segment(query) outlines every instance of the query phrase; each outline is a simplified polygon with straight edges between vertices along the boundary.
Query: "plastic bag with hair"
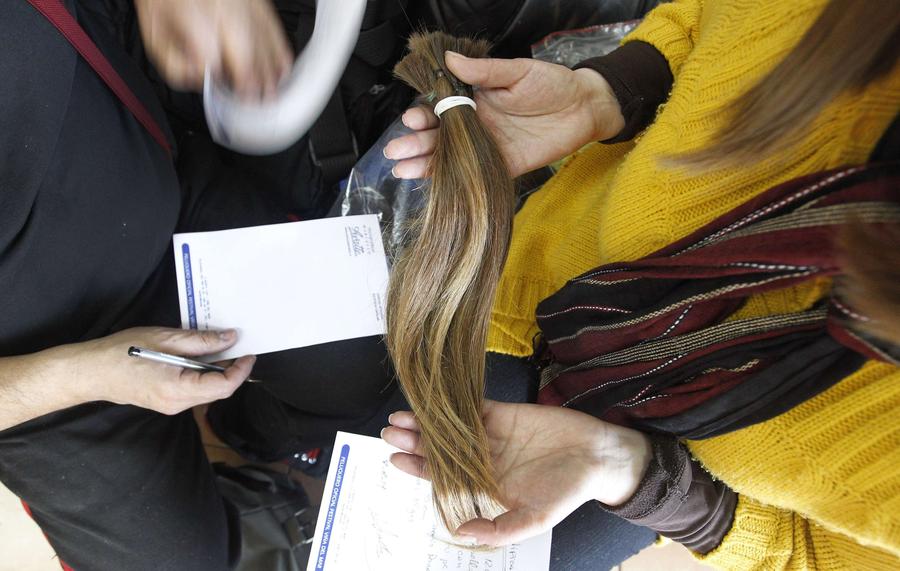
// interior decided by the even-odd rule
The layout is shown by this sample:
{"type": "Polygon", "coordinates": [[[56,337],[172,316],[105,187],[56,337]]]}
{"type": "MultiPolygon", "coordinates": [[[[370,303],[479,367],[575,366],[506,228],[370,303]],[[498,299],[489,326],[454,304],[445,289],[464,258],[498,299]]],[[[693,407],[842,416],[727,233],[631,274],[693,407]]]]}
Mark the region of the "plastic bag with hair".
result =
{"type": "MultiPolygon", "coordinates": [[[[407,246],[396,259],[389,286],[387,310],[387,345],[403,390],[420,425],[428,475],[432,481],[436,509],[450,531],[476,517],[493,518],[502,511],[482,416],[484,393],[484,360],[489,316],[508,247],[516,197],[513,182],[495,141],[470,106],[461,105],[442,112],[436,146],[429,168],[431,185],[426,206],[410,225],[407,246]]],[[[444,63],[444,51],[451,50],[470,57],[485,57],[490,49],[486,41],[456,38],[440,33],[414,34],[409,41],[409,53],[395,68],[395,74],[418,91],[431,106],[450,96],[472,96],[471,88],[454,77],[444,63]]]]}

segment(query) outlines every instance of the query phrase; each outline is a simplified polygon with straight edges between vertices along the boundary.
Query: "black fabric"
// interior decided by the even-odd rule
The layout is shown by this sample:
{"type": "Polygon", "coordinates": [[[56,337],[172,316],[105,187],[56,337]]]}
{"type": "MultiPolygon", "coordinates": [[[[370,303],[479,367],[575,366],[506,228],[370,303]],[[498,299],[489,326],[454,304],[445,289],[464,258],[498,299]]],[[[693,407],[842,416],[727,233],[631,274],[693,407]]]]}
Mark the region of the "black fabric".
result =
{"type": "Polygon", "coordinates": [[[216,571],[230,569],[236,561],[235,535],[230,532],[225,505],[214,486],[213,477],[191,412],[168,417],[134,407],[95,403],[55,413],[0,432],[0,481],[29,505],[36,520],[61,559],[76,570],[107,571],[182,571],[189,568],[216,571]]]}
{"type": "Polygon", "coordinates": [[[549,33],[601,24],[607,24],[640,18],[661,2],[657,0],[542,0],[430,0],[411,3],[410,12],[414,21],[420,19],[428,25],[455,35],[473,35],[490,39],[495,45],[494,54],[498,57],[530,57],[529,46],[549,33]]]}
{"type": "MultiPolygon", "coordinates": [[[[411,102],[413,95],[410,89],[393,79],[392,68],[401,55],[410,26],[405,9],[408,0],[370,0],[367,4],[356,45],[339,84],[326,107],[309,132],[309,149],[311,160],[321,172],[325,187],[330,188],[347,176],[359,157],[374,143],[384,130],[411,102]]],[[[301,1],[301,16],[294,35],[296,49],[302,49],[313,33],[313,19],[312,8],[301,1]]],[[[276,5],[284,6],[292,4],[287,0],[277,0],[276,5]]]]}
{"type": "Polygon", "coordinates": [[[612,144],[630,140],[652,123],[655,118],[658,107],[667,100],[674,80],[667,61],[663,55],[652,45],[641,41],[632,41],[626,43],[607,55],[589,59],[577,64],[574,69],[589,68],[601,74],[611,87],[620,105],[625,122],[623,129],[615,136],[602,142],[612,144]]]}
{"type": "MultiPolygon", "coordinates": [[[[742,383],[728,391],[724,398],[707,400],[681,413],[659,418],[643,418],[633,427],[648,432],[677,435],[685,439],[702,439],[716,436],[744,428],[781,414],[829,388],[846,376],[856,371],[867,360],[864,356],[850,351],[830,337],[818,338],[815,332],[799,332],[772,339],[765,339],[726,348],[706,357],[659,375],[656,386],[663,387],[675,386],[707,369],[716,368],[729,369],[739,367],[762,355],[772,359],[772,363],[754,382],[742,383]]],[[[573,407],[600,418],[610,409],[606,400],[582,402],[573,407]]],[[[610,392],[610,400],[625,399],[629,392],[629,387],[617,387],[610,392]]]]}
{"type": "Polygon", "coordinates": [[[677,440],[671,437],[656,436],[651,438],[653,457],[637,490],[631,498],[619,506],[603,506],[606,510],[639,525],[644,526],[674,540],[699,553],[706,553],[718,546],[731,527],[738,495],[722,482],[713,479],[677,440]]]}
{"type": "MultiPolygon", "coordinates": [[[[177,220],[180,198],[175,171],[168,157],[51,24],[26,2],[4,2],[0,8],[0,33],[5,41],[0,57],[0,73],[7,87],[0,91],[0,145],[5,155],[0,164],[0,356],[32,352],[51,346],[83,340],[108,333],[131,311],[131,304],[161,261],[170,255],[170,239],[177,220]]],[[[104,32],[103,24],[78,11],[77,16],[148,109],[165,126],[164,116],[149,85],[125,55],[108,47],[116,42],[104,32]]]]}
{"type": "MultiPolygon", "coordinates": [[[[764,375],[759,375],[750,383],[742,383],[728,391],[726,398],[708,400],[682,413],[668,417],[647,419],[642,424],[644,429],[670,434],[676,434],[685,439],[704,439],[735,431],[775,417],[816,396],[856,371],[866,362],[866,356],[851,351],[830,337],[817,338],[812,333],[788,335],[783,348],[773,347],[774,343],[754,343],[724,351],[738,355],[745,362],[753,355],[770,355],[777,350],[782,357],[767,368],[764,375]]],[[[716,366],[704,360],[705,367],[716,366]]]]}
{"type": "Polygon", "coordinates": [[[310,131],[309,149],[313,163],[321,170],[324,181],[328,185],[333,185],[349,173],[359,156],[355,137],[348,123],[342,98],[338,87],[334,92],[322,113],[310,131]]]}
{"type": "Polygon", "coordinates": [[[302,487],[285,474],[259,467],[245,466],[237,468],[218,463],[213,465],[217,487],[230,504],[239,512],[242,538],[240,563],[236,571],[298,571],[305,569],[311,552],[317,513],[317,509],[311,506],[309,498],[302,487]]]}
{"type": "Polygon", "coordinates": [[[873,150],[869,158],[869,162],[900,160],[900,115],[894,119],[873,150]]]}

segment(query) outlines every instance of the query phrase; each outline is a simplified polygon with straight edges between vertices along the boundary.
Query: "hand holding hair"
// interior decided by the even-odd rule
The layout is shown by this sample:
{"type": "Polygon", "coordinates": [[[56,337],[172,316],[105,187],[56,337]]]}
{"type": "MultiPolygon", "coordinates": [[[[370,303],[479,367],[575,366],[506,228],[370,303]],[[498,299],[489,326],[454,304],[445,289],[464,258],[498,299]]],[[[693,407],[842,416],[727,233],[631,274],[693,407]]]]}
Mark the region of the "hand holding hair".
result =
{"type": "Polygon", "coordinates": [[[487,42],[455,38],[441,33],[415,34],[409,39],[410,53],[395,67],[395,73],[422,94],[428,105],[445,107],[435,134],[435,152],[427,168],[432,177],[425,209],[409,227],[409,240],[394,263],[388,291],[386,343],[402,389],[420,422],[421,436],[429,451],[425,458],[432,480],[436,509],[449,530],[475,517],[492,517],[502,511],[482,417],[486,334],[494,295],[509,243],[516,196],[512,180],[497,145],[471,105],[471,88],[452,75],[443,60],[446,50],[461,51],[480,58],[488,52],[487,42]],[[447,107],[448,102],[464,103],[447,107]]]}
{"type": "MultiPolygon", "coordinates": [[[[589,142],[612,137],[622,129],[624,122],[618,102],[605,79],[595,71],[588,69],[573,71],[563,66],[530,59],[512,59],[468,58],[449,51],[445,56],[448,69],[464,83],[479,86],[474,95],[478,116],[495,139],[513,177],[551,163],[570,154],[589,142]]],[[[404,124],[417,132],[391,141],[385,148],[385,157],[399,161],[394,170],[395,176],[402,178],[422,178],[436,142],[437,117],[426,107],[414,107],[403,115],[404,124]]]]}
{"type": "MultiPolygon", "coordinates": [[[[652,456],[649,440],[640,432],[601,421],[589,415],[572,409],[529,404],[511,404],[485,400],[484,419],[502,501],[509,510],[493,518],[477,518],[464,523],[455,530],[456,536],[473,537],[480,545],[497,546],[518,542],[547,531],[587,501],[597,500],[609,505],[618,505],[629,499],[637,489],[652,456]]],[[[416,417],[411,412],[395,412],[389,419],[391,425],[382,431],[384,441],[404,451],[392,455],[391,462],[403,472],[428,479],[424,456],[427,450],[422,440],[416,417]]]]}

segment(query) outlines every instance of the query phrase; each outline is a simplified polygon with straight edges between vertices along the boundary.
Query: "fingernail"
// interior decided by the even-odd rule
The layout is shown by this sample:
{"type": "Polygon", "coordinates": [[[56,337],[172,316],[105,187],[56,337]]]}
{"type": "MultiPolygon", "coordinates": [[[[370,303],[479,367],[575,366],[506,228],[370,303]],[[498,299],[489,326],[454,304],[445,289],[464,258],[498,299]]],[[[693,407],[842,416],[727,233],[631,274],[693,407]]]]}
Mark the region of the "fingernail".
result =
{"type": "Polygon", "coordinates": [[[391,175],[395,178],[400,178],[397,173],[396,170],[396,166],[391,169],[391,175]]]}
{"type": "Polygon", "coordinates": [[[397,413],[391,413],[388,417],[388,419],[387,419],[390,424],[393,424],[393,416],[397,413]]]}
{"type": "Polygon", "coordinates": [[[382,150],[383,157],[390,160],[391,158],[388,154],[388,146],[385,146],[382,150]]]}
{"type": "Polygon", "coordinates": [[[227,330],[219,332],[219,337],[222,341],[227,342],[231,342],[235,337],[237,333],[233,330],[227,330]]]}
{"type": "Polygon", "coordinates": [[[459,544],[467,546],[474,546],[479,545],[479,542],[475,536],[468,535],[462,534],[457,533],[457,534],[452,535],[452,539],[459,544]]]}
{"type": "Polygon", "coordinates": [[[387,428],[387,427],[383,428],[382,428],[379,435],[382,440],[384,437],[384,433],[387,428]]]}
{"type": "Polygon", "coordinates": [[[450,57],[456,57],[464,59],[468,59],[467,57],[454,51],[448,50],[446,51],[445,52],[445,58],[449,56],[450,57]]]}

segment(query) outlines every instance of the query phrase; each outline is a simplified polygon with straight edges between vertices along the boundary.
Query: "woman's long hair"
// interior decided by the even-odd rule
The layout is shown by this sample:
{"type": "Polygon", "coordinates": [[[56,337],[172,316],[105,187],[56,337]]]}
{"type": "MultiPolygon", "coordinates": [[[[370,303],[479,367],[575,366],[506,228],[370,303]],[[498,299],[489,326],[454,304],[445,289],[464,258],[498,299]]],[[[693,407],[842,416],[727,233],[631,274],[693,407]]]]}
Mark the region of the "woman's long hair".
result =
{"type": "Polygon", "coordinates": [[[855,221],[846,226],[839,238],[840,264],[846,279],[840,280],[840,293],[857,311],[866,317],[865,328],[868,333],[900,347],[900,224],[865,224],[855,221]]]}
{"type": "Polygon", "coordinates": [[[785,149],[807,130],[822,110],[842,92],[861,89],[892,71],[900,54],[900,6],[896,1],[832,0],[788,55],[755,85],[733,102],[729,108],[730,120],[703,149],[674,157],[673,163],[699,169],[713,168],[754,163],[785,149]]]}
{"type": "MultiPolygon", "coordinates": [[[[403,390],[420,425],[427,471],[432,481],[436,508],[445,525],[451,530],[476,517],[492,518],[500,513],[498,490],[482,415],[486,337],[491,308],[510,239],[515,200],[514,184],[498,147],[471,107],[463,105],[442,112],[436,146],[429,168],[431,180],[427,204],[410,231],[410,238],[393,266],[387,305],[387,345],[403,390]]],[[[470,57],[486,57],[490,45],[483,41],[454,38],[443,33],[415,34],[409,39],[409,53],[395,68],[395,74],[418,91],[431,106],[449,95],[472,96],[471,89],[454,77],[444,63],[444,51],[451,50],[470,57]]]]}

